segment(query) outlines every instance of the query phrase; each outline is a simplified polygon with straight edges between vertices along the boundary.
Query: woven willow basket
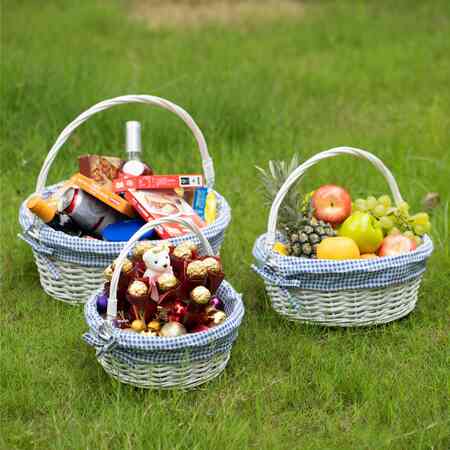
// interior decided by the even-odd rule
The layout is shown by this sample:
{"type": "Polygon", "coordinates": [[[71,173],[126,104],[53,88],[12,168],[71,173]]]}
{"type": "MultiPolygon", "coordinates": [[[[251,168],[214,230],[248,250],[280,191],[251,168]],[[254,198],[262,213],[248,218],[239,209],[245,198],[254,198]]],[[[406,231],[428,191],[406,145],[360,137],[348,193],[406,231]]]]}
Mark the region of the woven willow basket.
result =
{"type": "Polygon", "coordinates": [[[323,159],[345,154],[364,159],[370,162],[386,178],[396,206],[403,202],[398,186],[392,174],[378,158],[369,152],[349,147],[339,147],[317,154],[299,166],[288,178],[280,189],[271,207],[268,223],[268,232],[257,239],[253,252],[258,264],[253,268],[263,279],[273,307],[279,314],[290,320],[329,326],[356,327],[387,323],[409,314],[415,307],[422,275],[425,270],[425,264],[433,249],[431,238],[424,236],[422,245],[412,252],[396,256],[372,259],[335,261],[282,256],[272,251],[274,242],[285,238],[276,231],[278,211],[282,202],[292,185],[301,178],[308,169],[323,159]]]}
{"type": "Polygon", "coordinates": [[[182,389],[191,388],[211,380],[223,371],[229,359],[232,345],[238,334],[238,329],[244,313],[244,309],[241,296],[224,280],[216,293],[223,302],[227,316],[225,322],[207,331],[169,338],[145,336],[136,333],[126,332],[112,326],[117,313],[117,299],[116,294],[120,274],[124,260],[142,235],[153,227],[162,223],[177,222],[191,229],[199,238],[201,245],[199,249],[203,255],[215,255],[208,241],[194,224],[183,219],[173,217],[158,220],[144,225],[130,240],[118,257],[111,282],[106,320],[98,314],[96,306],[97,296],[101,291],[93,295],[85,306],[85,317],[90,330],[84,336],[85,341],[96,348],[98,361],[109,375],[121,382],[143,388],[164,389],[182,389]]]}
{"type": "MultiPolygon", "coordinates": [[[[110,242],[73,237],[53,229],[46,225],[30,212],[26,206],[26,201],[22,204],[19,214],[19,220],[23,231],[19,236],[31,246],[39,273],[41,285],[46,293],[55,299],[74,305],[86,302],[93,292],[103,284],[103,271],[117,256],[126,242],[110,242]]],[[[76,129],[94,115],[114,106],[130,103],[141,103],[166,109],[181,118],[194,135],[201,155],[203,168],[207,186],[213,188],[215,179],[213,163],[208,151],[205,139],[201,131],[190,115],[182,108],[167,100],[157,97],[145,95],[128,95],[100,102],[81,114],[62,131],[47,156],[38,178],[35,192],[48,198],[60,185],[45,187],[49,170],[62,146],[76,129]]],[[[215,251],[218,252],[224,239],[225,231],[231,218],[231,211],[225,199],[217,193],[217,220],[202,230],[215,251]]],[[[175,244],[187,240],[197,240],[192,233],[173,240],[175,244]]]]}

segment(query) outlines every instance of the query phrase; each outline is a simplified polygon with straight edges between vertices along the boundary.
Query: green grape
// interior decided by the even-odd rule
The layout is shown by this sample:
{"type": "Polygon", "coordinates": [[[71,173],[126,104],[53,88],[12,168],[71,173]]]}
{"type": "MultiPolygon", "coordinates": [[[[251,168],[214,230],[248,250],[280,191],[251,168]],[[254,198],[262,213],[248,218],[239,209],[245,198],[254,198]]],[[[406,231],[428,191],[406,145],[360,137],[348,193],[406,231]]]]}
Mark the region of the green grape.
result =
{"type": "Polygon", "coordinates": [[[366,200],[359,198],[355,200],[354,205],[355,210],[364,212],[368,209],[366,200]]]}
{"type": "Polygon", "coordinates": [[[386,208],[381,204],[377,204],[373,210],[373,214],[377,217],[381,217],[385,215],[386,211],[386,208]]]}
{"type": "Polygon", "coordinates": [[[400,234],[400,231],[397,227],[393,227],[389,232],[388,234],[391,235],[395,235],[400,234]]]}
{"type": "Polygon", "coordinates": [[[398,209],[400,213],[408,215],[409,209],[409,204],[406,202],[402,202],[398,207],[398,209]]]}
{"type": "Polygon", "coordinates": [[[429,222],[429,217],[427,213],[422,212],[414,215],[410,218],[412,219],[414,224],[417,225],[427,225],[429,222]]]}
{"type": "Polygon", "coordinates": [[[394,222],[391,218],[387,216],[384,216],[379,219],[379,221],[381,226],[384,230],[388,231],[394,227],[394,222]]]}
{"type": "Polygon", "coordinates": [[[366,201],[367,203],[367,208],[370,210],[374,209],[377,205],[377,201],[375,197],[373,196],[369,196],[366,201]]]}
{"type": "Polygon", "coordinates": [[[423,225],[419,224],[414,224],[414,230],[417,235],[421,236],[425,234],[430,231],[431,227],[431,225],[428,221],[428,223],[423,225]]]}
{"type": "Polygon", "coordinates": [[[410,238],[410,239],[414,239],[415,237],[414,233],[411,231],[407,231],[403,233],[404,236],[410,238]]]}
{"type": "Polygon", "coordinates": [[[387,195],[383,195],[378,198],[378,203],[383,205],[384,207],[389,208],[391,205],[391,200],[389,196],[387,195]]]}

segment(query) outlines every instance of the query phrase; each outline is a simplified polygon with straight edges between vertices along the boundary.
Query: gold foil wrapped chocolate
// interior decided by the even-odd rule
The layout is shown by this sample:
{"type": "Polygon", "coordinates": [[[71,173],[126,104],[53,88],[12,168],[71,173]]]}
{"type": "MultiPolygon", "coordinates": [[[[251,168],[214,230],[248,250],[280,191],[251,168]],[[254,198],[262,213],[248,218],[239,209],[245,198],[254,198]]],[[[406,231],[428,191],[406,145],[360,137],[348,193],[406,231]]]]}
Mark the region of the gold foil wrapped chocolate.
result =
{"type": "Polygon", "coordinates": [[[154,246],[154,245],[155,244],[150,241],[139,241],[135,246],[133,250],[133,257],[138,258],[138,257],[142,257],[145,252],[154,246]]]}
{"type": "Polygon", "coordinates": [[[134,280],[129,286],[128,289],[128,293],[134,296],[138,297],[146,295],[148,293],[148,289],[147,285],[143,282],[138,280],[134,280]]]}
{"type": "Polygon", "coordinates": [[[150,331],[157,332],[161,329],[161,323],[157,320],[153,320],[149,322],[147,326],[150,331]]]}
{"type": "MultiPolygon", "coordinates": [[[[133,270],[133,263],[127,258],[125,258],[122,267],[122,273],[127,274],[133,270]]],[[[115,260],[110,266],[113,272],[115,270],[116,262],[115,260]]]]}
{"type": "Polygon", "coordinates": [[[159,287],[162,291],[166,291],[174,287],[178,284],[177,278],[172,274],[167,273],[160,276],[159,276],[157,280],[159,287]]]}
{"type": "Polygon", "coordinates": [[[148,336],[158,336],[158,333],[154,331],[149,330],[147,331],[144,330],[140,332],[141,335],[148,336]]]}
{"type": "Polygon", "coordinates": [[[177,322],[171,321],[173,322],[167,322],[161,329],[159,333],[159,336],[166,337],[175,337],[183,335],[187,333],[186,329],[183,324],[177,322]]]}
{"type": "Polygon", "coordinates": [[[216,259],[212,257],[207,257],[209,258],[205,258],[202,262],[205,267],[206,267],[208,272],[215,273],[220,273],[221,271],[221,266],[220,262],[216,259]]]}
{"type": "Polygon", "coordinates": [[[207,314],[208,318],[210,321],[210,325],[218,325],[222,323],[226,320],[226,313],[220,310],[217,310],[213,308],[213,309],[208,312],[207,314]]]}
{"type": "Polygon", "coordinates": [[[192,290],[190,294],[191,299],[195,302],[199,304],[207,304],[211,298],[211,293],[206,287],[202,286],[198,286],[192,290]]]}
{"type": "Polygon", "coordinates": [[[106,267],[103,273],[103,276],[106,281],[111,281],[113,273],[113,269],[112,265],[108,265],[110,266],[106,267]]]}
{"type": "Polygon", "coordinates": [[[202,278],[206,276],[208,271],[207,268],[203,263],[203,261],[197,261],[199,260],[189,263],[186,270],[187,276],[189,279],[202,278]]]}
{"type": "Polygon", "coordinates": [[[180,245],[176,247],[173,252],[173,255],[179,258],[186,259],[188,259],[192,257],[192,252],[189,248],[185,246],[180,245]]]}
{"type": "Polygon", "coordinates": [[[145,322],[141,320],[134,320],[131,325],[131,329],[135,331],[136,332],[140,332],[144,330],[145,330],[145,322]]]}

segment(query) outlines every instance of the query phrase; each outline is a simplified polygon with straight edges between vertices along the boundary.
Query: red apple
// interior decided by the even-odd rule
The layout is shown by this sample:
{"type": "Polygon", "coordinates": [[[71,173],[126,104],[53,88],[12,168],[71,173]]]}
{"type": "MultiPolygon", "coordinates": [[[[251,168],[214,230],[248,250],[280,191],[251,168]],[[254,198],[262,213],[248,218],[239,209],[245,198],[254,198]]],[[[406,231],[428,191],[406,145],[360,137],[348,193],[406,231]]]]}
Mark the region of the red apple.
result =
{"type": "Polygon", "coordinates": [[[325,221],[335,225],[342,223],[346,218],[350,216],[352,209],[352,202],[350,194],[343,188],[335,185],[323,185],[315,191],[312,197],[312,206],[314,209],[314,214],[317,219],[325,221]]]}
{"type": "Polygon", "coordinates": [[[410,238],[400,234],[394,235],[389,235],[384,238],[379,249],[378,254],[380,256],[393,256],[398,255],[403,253],[407,253],[416,249],[416,242],[410,238]]]}

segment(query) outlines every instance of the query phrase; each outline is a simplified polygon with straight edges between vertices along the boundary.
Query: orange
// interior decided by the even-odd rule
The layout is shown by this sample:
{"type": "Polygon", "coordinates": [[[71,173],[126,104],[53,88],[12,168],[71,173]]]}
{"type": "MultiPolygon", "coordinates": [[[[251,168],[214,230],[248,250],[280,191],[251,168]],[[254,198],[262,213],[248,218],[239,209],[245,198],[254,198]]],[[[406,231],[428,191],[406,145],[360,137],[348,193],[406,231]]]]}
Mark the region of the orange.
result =
{"type": "Polygon", "coordinates": [[[371,259],[378,258],[379,256],[373,253],[365,253],[360,256],[360,259],[371,259]]]}
{"type": "Polygon", "coordinates": [[[355,241],[350,238],[346,237],[329,237],[320,242],[317,248],[317,259],[332,259],[336,260],[351,259],[356,259],[360,257],[359,249],[355,241]]]}

